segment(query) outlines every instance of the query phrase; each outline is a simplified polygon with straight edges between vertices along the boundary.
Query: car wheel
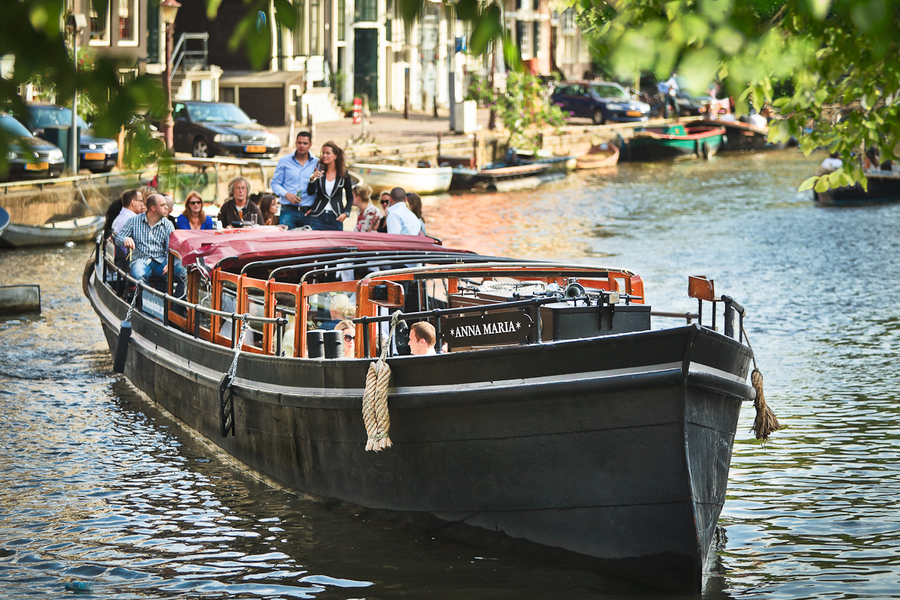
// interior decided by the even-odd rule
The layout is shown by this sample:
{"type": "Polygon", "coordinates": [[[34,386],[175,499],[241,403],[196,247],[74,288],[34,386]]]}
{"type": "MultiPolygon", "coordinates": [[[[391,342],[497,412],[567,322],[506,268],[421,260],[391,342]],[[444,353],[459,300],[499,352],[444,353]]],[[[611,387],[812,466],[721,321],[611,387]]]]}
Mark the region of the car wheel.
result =
{"type": "Polygon", "coordinates": [[[212,157],[207,143],[203,138],[197,138],[194,142],[192,149],[192,156],[200,158],[207,158],[212,157]]]}
{"type": "Polygon", "coordinates": [[[594,110],[592,120],[595,125],[602,125],[605,123],[605,119],[600,108],[594,110]]]}

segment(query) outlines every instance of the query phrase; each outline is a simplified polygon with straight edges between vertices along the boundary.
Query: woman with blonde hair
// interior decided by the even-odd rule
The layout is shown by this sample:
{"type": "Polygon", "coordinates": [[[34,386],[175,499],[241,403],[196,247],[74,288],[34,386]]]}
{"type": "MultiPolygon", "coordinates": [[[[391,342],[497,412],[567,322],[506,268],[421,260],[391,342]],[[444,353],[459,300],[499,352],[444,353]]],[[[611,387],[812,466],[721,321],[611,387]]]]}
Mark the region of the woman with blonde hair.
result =
{"type": "Polygon", "coordinates": [[[247,222],[252,222],[252,216],[256,215],[256,223],[263,224],[263,218],[258,206],[250,201],[250,184],[244,177],[239,176],[232,179],[228,185],[228,199],[222,206],[219,212],[219,219],[224,228],[241,227],[247,222]]]}
{"type": "Polygon", "coordinates": [[[185,201],[185,210],[176,218],[176,229],[210,230],[215,228],[212,217],[207,215],[203,208],[204,202],[199,192],[194,190],[189,192],[185,201]]]}
{"type": "Polygon", "coordinates": [[[384,215],[371,201],[372,189],[369,185],[363,184],[359,184],[353,187],[353,206],[357,207],[359,211],[355,230],[361,232],[376,232],[384,215]]]}

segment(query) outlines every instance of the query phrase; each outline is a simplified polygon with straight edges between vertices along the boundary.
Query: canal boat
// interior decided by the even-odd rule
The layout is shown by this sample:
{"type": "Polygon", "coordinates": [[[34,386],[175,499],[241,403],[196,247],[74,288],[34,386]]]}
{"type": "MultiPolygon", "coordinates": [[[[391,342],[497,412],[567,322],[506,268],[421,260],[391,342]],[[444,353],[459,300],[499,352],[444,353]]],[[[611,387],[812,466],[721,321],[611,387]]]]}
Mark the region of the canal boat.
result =
{"type": "Polygon", "coordinates": [[[353,163],[350,167],[367,184],[372,187],[373,194],[378,195],[384,191],[388,191],[399,186],[408,192],[414,192],[421,195],[442,193],[449,190],[453,173],[451,167],[412,167],[388,164],[353,163]]]}
{"type": "Polygon", "coordinates": [[[722,126],[694,125],[685,125],[677,123],[659,127],[648,127],[635,129],[632,137],[622,140],[624,158],[629,161],[649,161],[700,158],[708,159],[716,154],[722,144],[726,129],[722,126]]]}
{"type": "Polygon", "coordinates": [[[550,165],[540,164],[495,167],[490,164],[481,169],[468,168],[459,166],[453,167],[453,174],[450,190],[475,190],[496,191],[512,189],[520,189],[537,186],[549,179],[550,165]]]}
{"type": "Polygon", "coordinates": [[[92,215],[84,217],[59,221],[54,221],[40,225],[27,225],[19,223],[9,223],[0,240],[0,245],[11,247],[20,247],[84,242],[93,240],[103,228],[105,223],[105,217],[101,215],[92,215]]]}
{"type": "Polygon", "coordinates": [[[721,127],[725,129],[725,135],[718,152],[762,151],[784,149],[784,143],[776,144],[768,142],[768,128],[760,128],[744,122],[737,121],[702,120],[694,122],[698,125],[703,125],[714,128],[721,127]]]}
{"type": "Polygon", "coordinates": [[[827,206],[848,206],[900,201],[900,173],[889,170],[870,169],[864,172],[867,180],[867,188],[863,189],[862,185],[858,183],[851,186],[843,186],[820,192],[813,191],[813,199],[818,205],[827,206]]]}
{"type": "Polygon", "coordinates": [[[613,167],[617,165],[620,154],[618,147],[614,144],[605,142],[591,147],[588,152],[576,158],[576,166],[577,170],[590,170],[613,167]]]}
{"type": "Polygon", "coordinates": [[[747,381],[752,352],[741,336],[743,309],[729,297],[715,297],[711,281],[692,277],[688,295],[696,299],[709,324],[685,323],[685,314],[651,312],[640,275],[626,269],[510,259],[446,248],[433,238],[352,232],[290,231],[261,227],[226,231],[176,231],[170,239],[169,281],[136,287],[131,300],[109,243],[101,242],[85,273],[86,295],[98,315],[117,369],[147,396],[249,468],[310,497],[347,505],[358,511],[427,529],[433,534],[582,563],[668,590],[699,592],[724,497],[740,406],[755,396],[747,381]],[[436,327],[436,355],[404,356],[405,327],[423,319],[436,327]],[[330,328],[336,319],[353,319],[356,346],[348,357],[330,328]],[[184,300],[173,296],[176,258],[189,270],[184,300]],[[371,365],[376,358],[391,369],[388,381],[371,365]],[[384,394],[378,411],[362,412],[379,393],[384,394]]]}

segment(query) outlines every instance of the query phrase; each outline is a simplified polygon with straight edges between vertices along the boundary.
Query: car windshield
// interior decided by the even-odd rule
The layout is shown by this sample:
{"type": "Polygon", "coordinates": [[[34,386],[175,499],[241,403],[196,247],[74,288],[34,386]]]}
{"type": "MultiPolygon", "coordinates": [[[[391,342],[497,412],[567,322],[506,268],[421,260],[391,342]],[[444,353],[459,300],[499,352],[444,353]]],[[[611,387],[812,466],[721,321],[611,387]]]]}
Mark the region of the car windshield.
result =
{"type": "Polygon", "coordinates": [[[187,105],[187,109],[190,117],[193,122],[206,123],[239,123],[237,124],[252,123],[251,119],[238,107],[232,104],[222,103],[218,104],[212,103],[210,104],[195,104],[187,105]]]}
{"type": "MultiPolygon", "coordinates": [[[[50,106],[44,106],[42,107],[33,107],[29,108],[29,113],[35,128],[42,128],[60,126],[71,126],[72,120],[72,114],[70,109],[62,107],[50,106]]],[[[88,129],[86,122],[79,116],[77,119],[79,129],[88,129]]]]}
{"type": "Polygon", "coordinates": [[[597,96],[601,98],[624,100],[630,99],[628,95],[621,87],[605,84],[594,84],[592,87],[597,96]]]}
{"type": "Polygon", "coordinates": [[[6,114],[0,114],[0,127],[10,134],[12,135],[31,138],[33,136],[31,132],[21,124],[21,123],[11,116],[6,114]]]}

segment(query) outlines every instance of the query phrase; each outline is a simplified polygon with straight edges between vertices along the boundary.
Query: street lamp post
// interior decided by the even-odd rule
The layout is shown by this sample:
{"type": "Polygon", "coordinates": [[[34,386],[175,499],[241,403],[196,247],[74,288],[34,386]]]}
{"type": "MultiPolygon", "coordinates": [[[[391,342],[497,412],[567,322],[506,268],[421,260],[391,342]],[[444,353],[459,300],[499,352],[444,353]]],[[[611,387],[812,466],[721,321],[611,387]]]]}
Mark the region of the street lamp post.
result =
{"type": "Polygon", "coordinates": [[[174,122],[172,116],[171,89],[172,69],[171,58],[173,41],[174,23],[178,8],[182,5],[176,0],[164,0],[159,4],[162,20],[165,24],[166,32],[165,55],[165,66],[163,78],[165,101],[165,112],[162,122],[162,129],[167,150],[171,152],[173,145],[173,130],[174,122]]]}
{"type": "MultiPolygon", "coordinates": [[[[69,168],[72,175],[77,175],[78,171],[77,98],[78,100],[77,81],[73,91],[72,111],[72,119],[69,140],[69,168]]],[[[78,34],[87,27],[87,20],[84,14],[70,13],[66,20],[66,26],[72,35],[72,43],[74,67],[76,75],[78,70],[77,43],[78,34]]]]}

